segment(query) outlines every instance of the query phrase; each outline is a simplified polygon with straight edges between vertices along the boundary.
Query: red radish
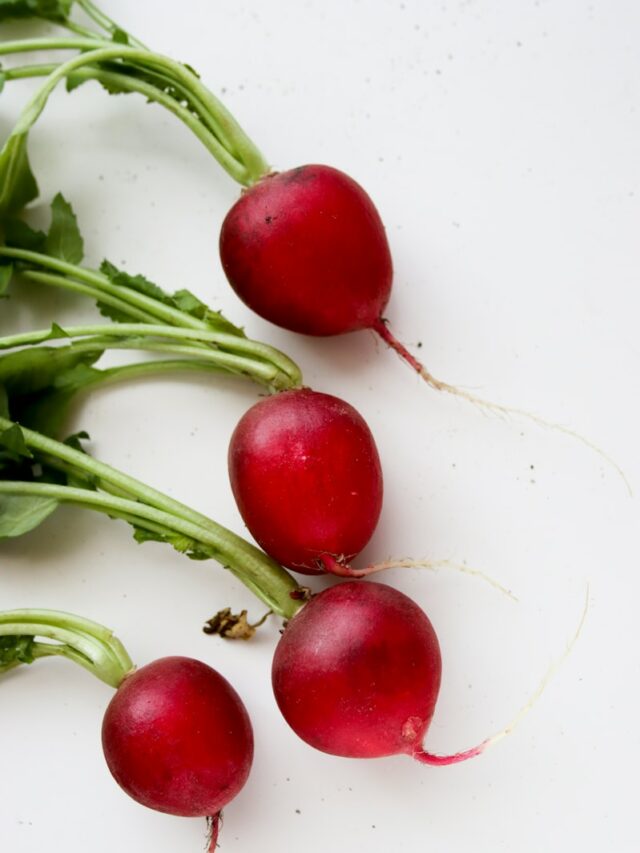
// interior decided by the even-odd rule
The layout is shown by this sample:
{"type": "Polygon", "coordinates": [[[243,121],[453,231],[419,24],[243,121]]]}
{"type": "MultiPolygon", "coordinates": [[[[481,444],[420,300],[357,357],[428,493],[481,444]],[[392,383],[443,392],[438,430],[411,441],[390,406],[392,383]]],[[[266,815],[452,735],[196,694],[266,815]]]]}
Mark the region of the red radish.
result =
{"type": "Polygon", "coordinates": [[[374,532],[381,511],[383,488],[381,466],[373,437],[365,421],[352,406],[333,396],[306,389],[282,392],[258,402],[242,417],[232,436],[229,449],[229,472],[234,495],[245,523],[263,549],[282,564],[302,573],[313,574],[328,570],[349,574],[344,564],[362,550],[374,532]]]}
{"type": "Polygon", "coordinates": [[[138,802],[152,809],[179,816],[205,816],[209,826],[208,852],[215,851],[222,810],[239,792],[247,780],[253,757],[253,733],[247,712],[240,698],[229,682],[213,669],[200,661],[184,657],[161,658],[137,670],[123,645],[108,628],[84,618],[60,611],[28,609],[0,612],[0,675],[14,667],[56,654],[79,664],[116,690],[103,718],[102,735],[103,750],[109,769],[122,789],[138,802]]]}
{"type": "Polygon", "coordinates": [[[441,656],[436,634],[426,614],[406,595],[383,584],[351,581],[334,586],[313,597],[288,624],[275,652],[272,673],[273,690],[280,709],[291,728],[307,743],[326,753],[348,757],[371,758],[406,753],[424,763],[441,765],[455,763],[479,754],[489,742],[452,756],[437,756],[425,751],[421,745],[433,715],[441,681],[441,656]]]}
{"type": "Polygon", "coordinates": [[[283,172],[267,175],[244,192],[225,217],[220,234],[220,257],[226,276],[239,297],[260,316],[286,329],[320,337],[371,328],[434,388],[470,396],[435,379],[390,332],[382,315],[390,296],[393,272],[391,255],[383,223],[372,201],[363,188],[345,173],[326,165],[306,165],[283,172]]]}
{"type": "Polygon", "coordinates": [[[216,816],[239,792],[247,780],[253,758],[253,736],[249,718],[241,699],[231,685],[213,669],[200,661],[184,657],[167,657],[155,661],[130,674],[124,681],[112,699],[105,713],[102,730],[102,743],[107,764],[116,781],[133,799],[155,810],[181,816],[216,816]]]}
{"type": "Polygon", "coordinates": [[[373,202],[361,187],[344,173],[327,166],[309,165],[265,177],[242,195],[226,216],[220,234],[220,249],[223,268],[234,290],[247,305],[267,320],[293,331],[314,335],[332,335],[373,327],[387,304],[392,284],[392,262],[383,224],[373,202]]]}

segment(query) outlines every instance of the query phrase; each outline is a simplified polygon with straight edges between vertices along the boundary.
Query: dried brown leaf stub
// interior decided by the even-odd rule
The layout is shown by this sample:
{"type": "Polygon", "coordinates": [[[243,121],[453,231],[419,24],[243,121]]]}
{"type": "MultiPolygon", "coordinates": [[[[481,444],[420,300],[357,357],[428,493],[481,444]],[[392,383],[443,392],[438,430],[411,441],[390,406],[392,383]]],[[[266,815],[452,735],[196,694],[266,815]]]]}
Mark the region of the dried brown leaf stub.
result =
{"type": "Polygon", "coordinates": [[[204,633],[211,635],[217,635],[227,639],[237,639],[248,640],[253,637],[258,627],[263,624],[271,613],[269,610],[257,623],[249,623],[247,615],[247,610],[243,610],[238,614],[232,613],[231,609],[227,607],[218,612],[210,619],[205,624],[203,628],[204,633]]]}

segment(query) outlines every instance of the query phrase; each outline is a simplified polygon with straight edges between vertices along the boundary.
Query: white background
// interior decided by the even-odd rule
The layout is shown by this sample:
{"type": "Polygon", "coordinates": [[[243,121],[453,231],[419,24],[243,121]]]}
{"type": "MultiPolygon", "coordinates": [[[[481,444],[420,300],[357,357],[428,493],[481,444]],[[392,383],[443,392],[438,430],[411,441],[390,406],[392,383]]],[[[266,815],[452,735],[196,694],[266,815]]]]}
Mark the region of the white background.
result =
{"type": "MultiPolygon", "coordinates": [[[[590,611],[579,645],[517,732],[479,759],[445,769],[425,768],[403,758],[353,762],[315,753],[286,728],[269,691],[270,660],[278,636],[275,621],[250,644],[232,644],[200,634],[202,621],[225,604],[262,613],[242,587],[213,563],[193,564],[162,545],[135,546],[126,526],[76,510],[63,509],[32,535],[0,547],[0,607],[54,607],[79,612],[115,628],[139,665],[165,654],[197,655],[229,677],[245,699],[255,725],[256,755],[250,783],[225,812],[223,851],[379,853],[423,849],[453,853],[639,850],[637,818],[638,702],[637,602],[640,594],[635,501],[611,467],[576,441],[515,418],[503,420],[429,389],[368,333],[312,341],[272,327],[247,311],[224,282],[215,248],[221,220],[239,191],[193,137],[169,115],[134,96],[110,98],[92,84],[71,95],[56,92],[31,137],[31,155],[45,201],[61,189],[78,211],[91,264],[105,256],[170,288],[189,287],[255,336],[279,346],[299,361],[309,385],[345,397],[363,413],[378,440],[387,489],[381,523],[361,562],[393,555],[467,560],[509,585],[521,599],[517,606],[480,582],[450,573],[390,572],[384,578],[421,602],[439,633],[444,659],[443,688],[427,743],[432,752],[469,747],[508,722],[578,624],[587,581],[591,582],[590,611]]],[[[638,490],[638,299],[640,11],[632,0],[412,2],[184,0],[180,3],[105,1],[106,10],[147,43],[197,67],[278,169],[320,161],[346,170],[368,189],[386,224],[397,271],[388,316],[398,336],[414,347],[437,376],[569,425],[609,451],[638,490]]],[[[3,681],[0,704],[0,847],[13,853],[201,850],[204,823],[159,815],[132,803],[111,780],[102,758],[98,730],[111,690],[65,661],[54,659],[12,674],[3,681]]],[[[226,478],[226,446],[234,425],[260,392],[246,381],[190,376],[110,388],[77,409],[73,421],[93,434],[93,452],[242,532],[226,478]]],[[[33,288],[2,304],[1,332],[97,316],[88,303],[33,288]]],[[[32,84],[8,86],[0,100],[0,131],[7,133],[32,84]]],[[[33,27],[10,26],[6,37],[35,31],[33,27]]]]}

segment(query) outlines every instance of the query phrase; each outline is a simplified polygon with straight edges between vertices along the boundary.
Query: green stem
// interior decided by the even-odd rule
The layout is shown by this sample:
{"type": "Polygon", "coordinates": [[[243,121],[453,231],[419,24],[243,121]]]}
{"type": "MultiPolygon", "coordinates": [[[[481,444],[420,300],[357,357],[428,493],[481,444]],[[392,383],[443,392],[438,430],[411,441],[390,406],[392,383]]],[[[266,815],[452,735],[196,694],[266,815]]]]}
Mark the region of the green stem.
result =
{"type": "Polygon", "coordinates": [[[73,58],[58,66],[49,76],[41,88],[28,103],[17,122],[12,135],[21,135],[28,131],[43,110],[49,96],[60,80],[83,67],[114,60],[137,63],[168,74],[202,103],[208,112],[223,131],[227,140],[232,140],[232,150],[239,153],[237,159],[221,145],[218,151],[209,149],[229,174],[240,183],[247,185],[254,183],[267,173],[268,166],[256,148],[221,102],[209,91],[188,68],[166,57],[137,48],[116,45],[91,50],[73,58]]]}
{"type": "MultiPolygon", "coordinates": [[[[103,293],[117,298],[147,312],[158,320],[162,320],[170,324],[195,329],[209,330],[207,323],[144,294],[114,284],[102,273],[74,265],[54,257],[36,252],[4,246],[0,246],[0,257],[8,257],[47,268],[79,280],[103,293]]],[[[63,283],[50,280],[48,283],[63,283]]]]}
{"type": "Polygon", "coordinates": [[[91,38],[65,37],[57,37],[23,39],[12,41],[7,41],[0,43],[0,55],[7,55],[25,52],[36,52],[42,50],[93,50],[113,45],[109,42],[98,37],[91,38]]]}
{"type": "Polygon", "coordinates": [[[274,391],[291,388],[291,379],[283,374],[273,365],[216,350],[202,349],[157,341],[138,340],[134,339],[114,340],[110,337],[95,337],[72,345],[76,352],[93,352],[97,349],[126,350],[161,353],[196,358],[200,360],[204,370],[208,367],[237,375],[245,375],[274,391]]]}
{"type": "MultiPolygon", "coordinates": [[[[28,609],[0,612],[0,637],[23,638],[43,637],[54,642],[50,644],[33,644],[28,650],[30,657],[41,657],[53,654],[61,655],[76,662],[111,686],[118,688],[124,678],[135,668],[125,648],[110,630],[101,625],[74,615],[57,611],[28,609]]],[[[15,660],[9,662],[5,669],[27,661],[15,660]]],[[[0,662],[4,648],[0,647],[0,662]]]]}
{"type": "Polygon", "coordinates": [[[186,371],[201,372],[207,370],[218,370],[223,373],[229,373],[226,369],[203,361],[183,359],[169,360],[162,359],[130,364],[104,369],[99,369],[98,375],[94,377],[83,386],[81,390],[89,389],[95,386],[106,386],[142,376],[165,375],[165,373],[186,371]]]}
{"type": "MultiPolygon", "coordinates": [[[[165,92],[163,86],[156,86],[149,82],[107,68],[95,67],[77,69],[72,76],[81,80],[96,80],[109,89],[119,89],[143,95],[147,100],[155,102],[169,110],[191,130],[213,156],[227,158],[227,151],[235,158],[238,153],[232,139],[227,138],[224,130],[202,102],[191,92],[168,76],[142,68],[146,74],[152,74],[157,80],[165,85],[171,85],[188,104],[188,108],[165,92]]],[[[21,79],[48,76],[59,66],[54,63],[23,66],[4,70],[4,80],[21,79]]],[[[134,64],[130,64],[132,69],[139,68],[134,64]]]]}
{"type": "MultiPolygon", "coordinates": [[[[299,587],[291,576],[268,556],[236,535],[209,519],[156,492],[87,456],[77,468],[95,474],[102,480],[112,482],[139,497],[137,501],[98,491],[55,484],[26,482],[0,481],[0,494],[45,497],[95,510],[113,517],[121,517],[144,526],[150,521],[154,528],[177,533],[205,546],[214,558],[229,570],[270,608],[287,619],[292,617],[301,605],[290,596],[299,587]],[[177,514],[172,507],[177,507],[195,520],[190,520],[177,514]],[[149,495],[156,495],[156,504],[164,504],[168,509],[159,508],[151,502],[149,495]]],[[[77,458],[86,455],[23,428],[21,429],[30,448],[42,450],[76,466],[77,458]],[[51,454],[51,447],[57,445],[58,452],[51,454]]],[[[0,428],[12,423],[0,418],[0,428]]]]}
{"type": "MultiPolygon", "coordinates": [[[[78,4],[93,21],[108,32],[112,34],[117,30],[126,31],[101,10],[90,0],[77,0],[78,4]]],[[[127,35],[132,43],[141,48],[146,49],[145,45],[127,31],[127,35]]]]}
{"type": "MultiPolygon", "coordinates": [[[[145,324],[131,324],[121,323],[68,327],[63,330],[72,338],[103,336],[92,342],[102,347],[106,339],[108,347],[110,338],[133,338],[132,348],[139,348],[136,338],[155,338],[184,341],[192,343],[210,345],[205,348],[174,349],[181,354],[191,354],[196,358],[217,360],[240,372],[251,371],[254,366],[259,376],[271,385],[276,377],[273,371],[274,367],[287,378],[284,384],[288,387],[298,387],[302,378],[298,366],[281,352],[265,344],[243,337],[210,331],[196,331],[177,327],[145,324]],[[229,354],[247,356],[236,361],[227,360],[229,354]],[[269,372],[263,372],[269,366],[273,369],[269,372]]],[[[0,350],[19,346],[43,343],[50,338],[51,330],[42,330],[0,338],[0,350]]]]}
{"type": "Polygon", "coordinates": [[[60,25],[69,31],[86,38],[95,39],[97,34],[93,31],[71,20],[68,20],[63,23],[61,21],[60,25]]]}
{"type": "MultiPolygon", "coordinates": [[[[85,295],[99,302],[117,309],[127,315],[132,319],[152,323],[158,323],[158,318],[154,315],[144,311],[124,300],[98,289],[64,276],[32,270],[25,270],[20,273],[27,279],[38,283],[56,287],[85,295]]],[[[0,247],[0,256],[3,251],[0,247]]]]}

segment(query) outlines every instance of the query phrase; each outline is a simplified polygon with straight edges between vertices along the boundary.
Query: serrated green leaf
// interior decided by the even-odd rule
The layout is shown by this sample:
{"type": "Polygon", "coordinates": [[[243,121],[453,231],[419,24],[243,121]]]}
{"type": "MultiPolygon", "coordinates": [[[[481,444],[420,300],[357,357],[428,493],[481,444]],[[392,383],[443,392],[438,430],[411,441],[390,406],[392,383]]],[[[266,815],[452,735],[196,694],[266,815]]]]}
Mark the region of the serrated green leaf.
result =
{"type": "Polygon", "coordinates": [[[13,275],[13,264],[4,264],[0,266],[0,298],[6,298],[7,294],[7,290],[13,275]]]}
{"type": "Polygon", "coordinates": [[[134,530],[134,539],[139,543],[143,543],[152,541],[170,544],[174,549],[192,559],[199,560],[204,560],[214,558],[213,550],[204,544],[184,535],[175,532],[167,528],[165,531],[152,531],[132,523],[131,524],[134,530]]]}
{"type": "MultiPolygon", "coordinates": [[[[100,270],[114,285],[136,291],[156,300],[162,304],[176,309],[198,319],[204,320],[212,331],[222,332],[238,336],[245,337],[244,331],[230,322],[219,312],[214,311],[191,292],[185,289],[180,290],[173,294],[169,294],[157,285],[141,275],[132,276],[120,270],[108,261],[104,260],[101,265],[100,270]]],[[[125,322],[131,319],[124,313],[107,305],[99,303],[100,312],[118,322],[125,322]]]]}
{"type": "Polygon", "coordinates": [[[41,231],[37,231],[31,228],[27,223],[20,219],[10,218],[5,221],[4,227],[5,229],[5,241],[6,245],[12,248],[17,248],[30,251],[40,251],[44,248],[46,241],[46,234],[41,231]]]}
{"type": "Polygon", "coordinates": [[[36,528],[50,515],[54,512],[58,505],[58,501],[53,498],[33,496],[0,494],[0,539],[20,536],[36,528]]]}
{"type": "Polygon", "coordinates": [[[71,206],[59,192],[54,198],[51,207],[51,223],[45,244],[45,252],[52,256],[73,264],[78,264],[82,261],[84,253],[83,239],[79,229],[76,216],[71,206]]]}
{"type": "Polygon", "coordinates": [[[27,133],[20,133],[9,137],[0,153],[0,220],[21,209],[38,195],[38,186],[29,163],[27,148],[27,133]]]}
{"type": "Polygon", "coordinates": [[[4,447],[14,456],[29,458],[34,458],[26,443],[21,429],[18,424],[14,424],[0,433],[0,446],[4,447]]]}

